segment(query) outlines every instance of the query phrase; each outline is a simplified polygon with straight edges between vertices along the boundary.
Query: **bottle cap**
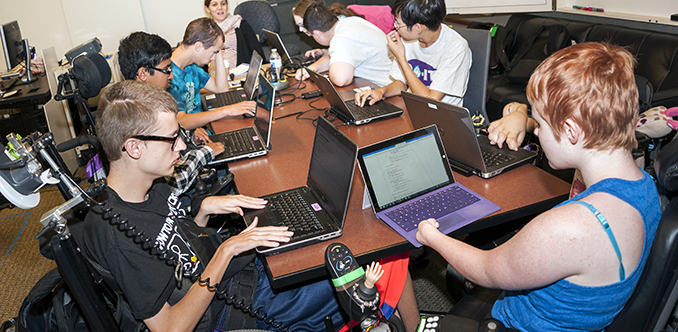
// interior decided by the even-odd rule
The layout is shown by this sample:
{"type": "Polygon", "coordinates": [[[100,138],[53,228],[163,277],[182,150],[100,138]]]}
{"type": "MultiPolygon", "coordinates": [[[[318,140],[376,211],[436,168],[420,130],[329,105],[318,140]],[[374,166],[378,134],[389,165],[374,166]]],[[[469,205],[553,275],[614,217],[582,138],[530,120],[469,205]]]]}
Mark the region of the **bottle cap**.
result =
{"type": "Polygon", "coordinates": [[[271,51],[271,53],[276,52],[277,52],[277,49],[276,48],[272,48],[271,51]]]}

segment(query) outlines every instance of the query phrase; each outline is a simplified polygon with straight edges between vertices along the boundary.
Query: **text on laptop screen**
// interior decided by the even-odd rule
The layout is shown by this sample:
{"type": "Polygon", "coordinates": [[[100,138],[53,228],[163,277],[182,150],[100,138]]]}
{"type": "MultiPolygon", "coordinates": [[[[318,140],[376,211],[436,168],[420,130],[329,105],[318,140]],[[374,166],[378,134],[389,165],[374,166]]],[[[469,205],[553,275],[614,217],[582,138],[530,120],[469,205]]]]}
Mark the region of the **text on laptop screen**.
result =
{"type": "Polygon", "coordinates": [[[363,160],[371,181],[378,206],[382,209],[392,206],[428,191],[441,187],[450,183],[445,167],[442,162],[436,141],[435,136],[431,133],[364,155],[363,160]]]}
{"type": "MultiPolygon", "coordinates": [[[[256,113],[254,123],[263,140],[268,140],[268,136],[270,117],[270,113],[274,105],[274,89],[267,80],[264,78],[259,80],[259,85],[258,94],[256,100],[256,113]]],[[[269,142],[263,142],[266,147],[269,142]]]]}
{"type": "Polygon", "coordinates": [[[352,182],[356,151],[352,151],[349,146],[342,141],[350,140],[337,130],[329,130],[333,128],[325,128],[324,123],[318,122],[311,161],[309,168],[308,184],[317,194],[321,195],[320,199],[328,211],[339,222],[343,221],[345,207],[348,202],[348,194],[352,182]],[[339,174],[347,176],[336,176],[339,174]]]}

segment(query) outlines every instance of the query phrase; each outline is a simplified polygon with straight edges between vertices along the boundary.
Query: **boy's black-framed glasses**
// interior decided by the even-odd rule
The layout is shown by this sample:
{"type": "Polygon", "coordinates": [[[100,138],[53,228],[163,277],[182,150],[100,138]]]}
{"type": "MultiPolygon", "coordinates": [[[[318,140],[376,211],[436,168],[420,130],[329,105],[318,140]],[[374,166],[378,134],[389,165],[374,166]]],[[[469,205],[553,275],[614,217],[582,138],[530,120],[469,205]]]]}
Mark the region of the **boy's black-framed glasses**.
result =
{"type": "MultiPolygon", "coordinates": [[[[171,150],[174,150],[176,146],[178,140],[181,136],[179,132],[174,136],[172,137],[157,136],[151,135],[136,135],[131,137],[131,138],[138,139],[142,141],[162,141],[172,143],[171,148],[171,150]]],[[[125,147],[123,145],[122,150],[122,151],[126,151],[125,147]]]]}
{"type": "Polygon", "coordinates": [[[157,67],[148,66],[145,68],[152,69],[156,70],[164,74],[169,75],[172,73],[172,69],[171,66],[164,69],[157,68],[157,67]]]}

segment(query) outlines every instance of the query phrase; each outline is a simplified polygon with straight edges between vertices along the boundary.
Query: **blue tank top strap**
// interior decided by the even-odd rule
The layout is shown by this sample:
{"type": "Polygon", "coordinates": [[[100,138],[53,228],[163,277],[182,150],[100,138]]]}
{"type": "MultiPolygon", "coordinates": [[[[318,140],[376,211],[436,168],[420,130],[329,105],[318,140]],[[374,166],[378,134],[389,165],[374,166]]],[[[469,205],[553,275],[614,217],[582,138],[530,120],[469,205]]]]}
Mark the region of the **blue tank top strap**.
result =
{"type": "Polygon", "coordinates": [[[582,201],[572,201],[568,203],[577,203],[585,206],[591,211],[601,224],[603,228],[606,232],[609,238],[618,257],[620,264],[619,269],[619,273],[620,281],[625,280],[625,270],[622,261],[622,256],[615,237],[606,219],[599,210],[598,210],[590,204],[582,201]]]}

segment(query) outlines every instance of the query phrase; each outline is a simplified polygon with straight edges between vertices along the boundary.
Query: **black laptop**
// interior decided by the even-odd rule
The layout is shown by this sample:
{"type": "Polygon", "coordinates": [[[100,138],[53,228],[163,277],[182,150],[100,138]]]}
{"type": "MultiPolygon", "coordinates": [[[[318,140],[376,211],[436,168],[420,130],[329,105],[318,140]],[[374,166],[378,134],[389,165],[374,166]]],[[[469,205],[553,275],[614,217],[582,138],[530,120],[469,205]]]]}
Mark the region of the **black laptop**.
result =
{"type": "Polygon", "coordinates": [[[254,121],[254,126],[230,131],[209,136],[213,142],[222,142],[225,148],[224,152],[213,159],[209,164],[213,165],[244,158],[250,158],[265,155],[271,147],[270,141],[273,110],[275,103],[275,90],[268,80],[260,73],[258,93],[256,100],[256,113],[254,121]]]}
{"type": "Polygon", "coordinates": [[[472,122],[472,116],[466,108],[450,104],[434,99],[407,92],[402,92],[402,96],[408,111],[412,124],[415,129],[435,124],[437,125],[451,165],[462,173],[473,173],[484,178],[489,178],[499,174],[508,169],[530,162],[538,155],[534,152],[520,148],[516,151],[510,150],[506,144],[501,148],[491,144],[486,134],[482,133],[477,134],[472,122]]]}
{"type": "Polygon", "coordinates": [[[208,110],[238,103],[243,101],[254,100],[256,90],[257,78],[263,62],[262,57],[254,50],[250,62],[250,66],[247,72],[246,79],[243,85],[243,88],[216,94],[205,94],[201,96],[203,108],[208,110]]]}
{"type": "Polygon", "coordinates": [[[255,217],[259,217],[258,226],[286,226],[295,233],[289,243],[280,243],[279,247],[271,248],[265,247],[257,248],[258,252],[269,255],[297,248],[338,237],[342,234],[345,220],[355,167],[358,146],[328,121],[322,117],[318,117],[316,130],[306,186],[262,197],[268,201],[267,206],[262,210],[245,210],[244,219],[248,225],[252,223],[255,217]]]}
{"type": "Polygon", "coordinates": [[[399,116],[404,112],[400,108],[383,100],[371,105],[360,106],[355,103],[354,100],[344,101],[328,77],[321,75],[314,71],[307,68],[309,74],[311,79],[318,87],[329,103],[332,109],[344,123],[352,123],[356,125],[360,125],[368,123],[372,121],[385,119],[399,116]]]}

